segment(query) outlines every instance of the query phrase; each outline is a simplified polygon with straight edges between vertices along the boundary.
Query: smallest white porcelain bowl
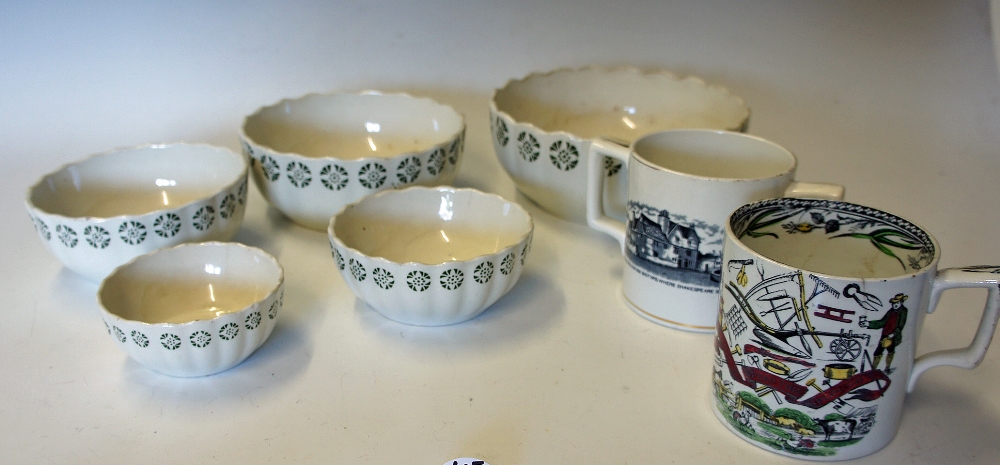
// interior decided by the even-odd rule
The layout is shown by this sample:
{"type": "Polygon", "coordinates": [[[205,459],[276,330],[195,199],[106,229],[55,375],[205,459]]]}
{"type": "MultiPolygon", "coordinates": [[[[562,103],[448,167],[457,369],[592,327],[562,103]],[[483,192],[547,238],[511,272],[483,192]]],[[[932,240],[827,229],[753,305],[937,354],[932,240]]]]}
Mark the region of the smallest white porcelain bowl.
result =
{"type": "Polygon", "coordinates": [[[476,317],[511,289],[520,277],[532,239],[533,223],[529,214],[516,203],[473,189],[411,187],[403,190],[382,192],[347,206],[330,220],[328,231],[333,258],[348,286],[359,298],[387,318],[407,324],[433,326],[457,323],[476,317]]]}
{"type": "Polygon", "coordinates": [[[274,257],[259,249],[236,243],[208,242],[182,245],[141,256],[115,270],[102,282],[98,292],[98,299],[107,331],[128,355],[148,368],[167,375],[188,377],[208,375],[226,370],[240,363],[260,347],[273,330],[283,301],[283,269],[274,257]]]}

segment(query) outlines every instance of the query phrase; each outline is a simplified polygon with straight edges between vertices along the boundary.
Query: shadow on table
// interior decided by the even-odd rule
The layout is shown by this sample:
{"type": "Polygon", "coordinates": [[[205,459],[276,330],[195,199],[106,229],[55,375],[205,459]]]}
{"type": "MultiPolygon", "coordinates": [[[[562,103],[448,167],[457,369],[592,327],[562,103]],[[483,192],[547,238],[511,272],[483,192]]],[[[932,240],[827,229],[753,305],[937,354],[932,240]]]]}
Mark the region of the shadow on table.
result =
{"type": "Polygon", "coordinates": [[[447,326],[427,327],[407,325],[386,319],[358,298],[355,302],[355,310],[362,331],[374,333],[389,343],[403,342],[410,348],[447,346],[460,348],[467,346],[498,346],[544,333],[562,317],[566,304],[562,291],[548,277],[528,268],[522,275],[519,281],[509,293],[502,297],[482,314],[471,320],[447,326]]]}
{"type": "MultiPolygon", "coordinates": [[[[906,399],[899,431],[896,437],[883,452],[887,452],[896,447],[908,447],[907,463],[919,464],[958,463],[1000,463],[1000,443],[993,438],[1000,436],[1000,426],[996,409],[990,408],[956,387],[958,379],[963,378],[961,373],[958,377],[949,377],[943,382],[937,382],[931,379],[924,379],[906,399]]],[[[876,460],[880,455],[876,453],[870,457],[876,460]]],[[[954,370],[949,367],[940,370],[954,370]]]]}

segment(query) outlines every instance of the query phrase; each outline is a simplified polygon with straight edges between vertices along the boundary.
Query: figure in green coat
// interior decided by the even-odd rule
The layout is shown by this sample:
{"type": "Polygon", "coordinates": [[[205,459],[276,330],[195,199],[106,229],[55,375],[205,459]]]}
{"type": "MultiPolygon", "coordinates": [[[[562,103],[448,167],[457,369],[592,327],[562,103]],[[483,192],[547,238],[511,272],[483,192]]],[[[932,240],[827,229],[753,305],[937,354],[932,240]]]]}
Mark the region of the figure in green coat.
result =
{"type": "Polygon", "coordinates": [[[902,333],[906,323],[908,310],[902,303],[909,297],[904,294],[900,293],[890,299],[891,307],[881,319],[868,321],[864,320],[858,322],[860,326],[875,329],[882,329],[878,344],[874,354],[872,369],[877,369],[882,357],[883,352],[887,352],[886,358],[885,371],[888,375],[892,371],[890,367],[895,353],[896,346],[902,342],[902,333]]]}

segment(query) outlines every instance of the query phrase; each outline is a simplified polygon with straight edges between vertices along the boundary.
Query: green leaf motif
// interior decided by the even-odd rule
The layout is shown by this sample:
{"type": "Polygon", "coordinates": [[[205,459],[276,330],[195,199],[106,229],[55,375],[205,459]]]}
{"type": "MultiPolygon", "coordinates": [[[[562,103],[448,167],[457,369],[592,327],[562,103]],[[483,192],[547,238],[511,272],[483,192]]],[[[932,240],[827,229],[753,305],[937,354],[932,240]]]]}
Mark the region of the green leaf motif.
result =
{"type": "Polygon", "coordinates": [[[882,253],[893,258],[906,270],[906,267],[902,260],[888,247],[890,246],[907,250],[919,250],[924,247],[918,240],[898,230],[894,229],[883,228],[866,233],[850,233],[833,236],[831,238],[847,237],[861,239],[866,239],[882,253]],[[892,238],[901,239],[896,240],[892,238]]]}

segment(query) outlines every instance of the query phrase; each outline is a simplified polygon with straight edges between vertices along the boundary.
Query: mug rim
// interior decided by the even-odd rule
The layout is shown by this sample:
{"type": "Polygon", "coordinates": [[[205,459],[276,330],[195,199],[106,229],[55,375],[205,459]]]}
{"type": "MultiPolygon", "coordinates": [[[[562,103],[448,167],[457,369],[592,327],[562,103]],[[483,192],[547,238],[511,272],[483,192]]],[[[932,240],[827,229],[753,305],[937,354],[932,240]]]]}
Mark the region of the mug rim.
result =
{"type": "Polygon", "coordinates": [[[670,173],[687,178],[710,181],[723,182],[755,182],[780,178],[793,175],[797,168],[798,161],[796,156],[791,151],[777,143],[761,137],[744,133],[718,129],[693,128],[689,129],[668,129],[647,134],[633,141],[628,147],[630,157],[652,169],[670,173]],[[672,168],[653,162],[636,151],[636,147],[642,142],[661,137],[668,137],[678,134],[711,134],[738,139],[751,140],[765,144],[773,148],[790,162],[786,169],[766,176],[732,178],[734,177],[710,176],[693,173],[672,168]]]}
{"type": "Polygon", "coordinates": [[[941,255],[940,243],[925,228],[901,216],[879,209],[849,202],[834,200],[795,198],[779,198],[756,201],[739,207],[728,216],[725,222],[725,230],[726,238],[748,253],[767,262],[786,268],[808,272],[817,276],[836,280],[857,281],[876,280],[883,282],[906,280],[922,274],[937,270],[941,255]],[[914,233],[932,246],[930,261],[919,269],[885,276],[849,276],[813,270],[806,267],[798,266],[783,262],[765,255],[749,245],[740,238],[744,236],[735,234],[733,224],[737,218],[771,204],[783,204],[799,206],[820,206],[869,215],[898,226],[914,233]]]}

